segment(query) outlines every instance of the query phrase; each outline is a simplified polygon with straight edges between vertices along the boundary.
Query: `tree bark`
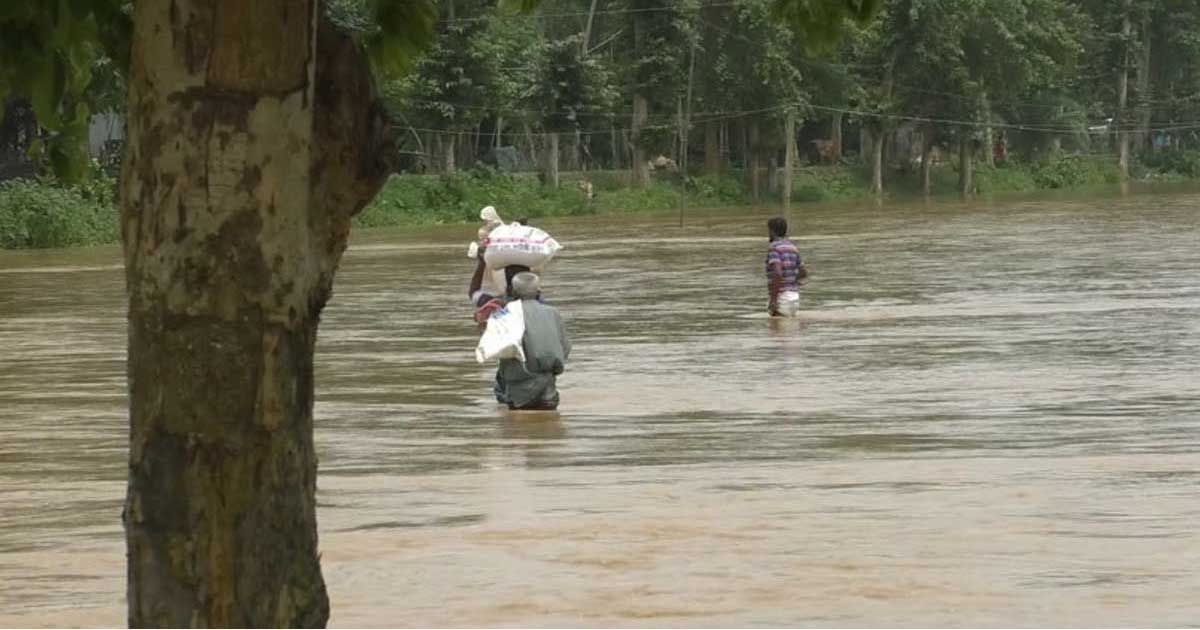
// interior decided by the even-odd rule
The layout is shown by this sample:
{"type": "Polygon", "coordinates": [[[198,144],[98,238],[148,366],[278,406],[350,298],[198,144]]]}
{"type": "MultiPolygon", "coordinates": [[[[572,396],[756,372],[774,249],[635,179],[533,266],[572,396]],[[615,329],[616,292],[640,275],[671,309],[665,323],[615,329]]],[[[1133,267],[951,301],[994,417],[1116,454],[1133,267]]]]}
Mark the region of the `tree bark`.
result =
{"type": "Polygon", "coordinates": [[[435,162],[437,149],[436,144],[436,136],[431,132],[425,132],[424,151],[421,159],[424,168],[424,172],[428,173],[432,173],[436,172],[436,166],[435,162]]]}
{"type": "Polygon", "coordinates": [[[721,162],[720,158],[719,135],[719,128],[716,122],[712,121],[707,121],[704,126],[705,132],[705,162],[704,167],[706,175],[714,175],[719,174],[721,162]]]}
{"type": "Polygon", "coordinates": [[[574,161],[574,169],[578,171],[587,169],[584,157],[584,141],[581,129],[577,128],[574,131],[574,140],[572,150],[574,161]]]}
{"type": "Polygon", "coordinates": [[[757,204],[761,199],[761,183],[760,179],[761,171],[760,159],[761,157],[759,133],[759,124],[757,119],[753,119],[749,122],[748,137],[748,141],[749,163],[752,197],[753,202],[757,204]]]}
{"type": "MultiPolygon", "coordinates": [[[[872,193],[879,197],[883,196],[883,151],[887,136],[888,122],[887,118],[879,117],[876,123],[877,128],[872,132],[872,193]]],[[[892,50],[884,69],[884,76],[881,88],[882,103],[890,104],[894,85],[894,68],[898,58],[899,50],[892,50]]]]}
{"type": "Polygon", "coordinates": [[[621,167],[621,156],[619,136],[616,130],[615,123],[610,122],[611,149],[612,155],[612,161],[611,168],[618,171],[621,167]]]}
{"type": "Polygon", "coordinates": [[[318,561],[315,498],[317,464],[313,441],[313,352],[320,312],[330,296],[334,274],[347,240],[351,217],[373,197],[389,173],[394,152],[390,129],[361,49],[322,18],[316,0],[144,0],[136,3],[129,83],[128,145],[122,180],[121,222],[128,297],[129,475],[123,518],[126,530],[128,623],[132,626],[321,627],[328,621],[328,600],[318,561]]]}
{"type": "Polygon", "coordinates": [[[922,135],[921,173],[922,191],[925,196],[931,195],[931,167],[932,149],[934,145],[935,137],[934,131],[930,128],[927,128],[922,135]]]}
{"type": "Polygon", "coordinates": [[[1117,123],[1118,131],[1118,163],[1121,180],[1127,180],[1129,176],[1129,160],[1130,144],[1128,104],[1128,71],[1130,54],[1128,40],[1131,33],[1131,0],[1124,0],[1122,8],[1122,24],[1121,31],[1123,42],[1122,62],[1118,75],[1118,85],[1117,89],[1118,107],[1117,123]]]}
{"type": "Polygon", "coordinates": [[[782,198],[785,215],[790,211],[791,203],[793,180],[793,172],[795,165],[796,146],[795,127],[795,114],[789,111],[786,121],[785,127],[786,143],[782,198]]]}
{"type": "Polygon", "coordinates": [[[973,159],[974,153],[971,139],[964,139],[960,141],[960,160],[959,181],[960,193],[965,198],[973,195],[973,159]]]}
{"type": "Polygon", "coordinates": [[[995,167],[994,152],[994,140],[992,124],[992,114],[990,106],[990,102],[986,90],[981,93],[981,108],[984,119],[984,155],[985,163],[990,167],[995,167]]]}
{"type": "Polygon", "coordinates": [[[835,164],[841,162],[842,156],[843,130],[843,112],[834,112],[832,116],[830,135],[830,139],[833,144],[833,152],[832,159],[835,164]]]}
{"type": "Polygon", "coordinates": [[[544,165],[545,163],[545,184],[554,188],[559,188],[559,133],[552,132],[547,135],[547,139],[544,165]]]}
{"type": "Polygon", "coordinates": [[[587,56],[589,50],[590,40],[595,13],[597,8],[598,0],[591,0],[589,12],[587,16],[586,23],[580,42],[580,53],[579,55],[581,59],[587,56]]]}
{"type": "Polygon", "coordinates": [[[720,170],[724,164],[725,165],[731,162],[729,135],[729,126],[728,121],[722,121],[719,128],[718,151],[719,159],[718,169],[720,170]]]}
{"type": "Polygon", "coordinates": [[[632,174],[635,186],[642,189],[648,187],[650,180],[650,174],[646,155],[642,145],[643,139],[640,134],[648,119],[648,100],[643,94],[635,94],[633,98],[633,107],[631,131],[632,159],[632,174]]]}
{"type": "Polygon", "coordinates": [[[1137,100],[1137,131],[1133,143],[1138,153],[1144,153],[1150,146],[1150,127],[1152,116],[1151,71],[1152,47],[1151,16],[1148,9],[1144,9],[1141,21],[1140,31],[1141,39],[1139,53],[1136,92],[1137,100]]]}
{"type": "Polygon", "coordinates": [[[529,150],[528,156],[530,160],[529,164],[536,165],[538,162],[539,149],[531,126],[528,121],[524,121],[523,126],[529,150]]]}
{"type": "Polygon", "coordinates": [[[445,135],[443,139],[444,159],[444,172],[447,174],[454,174],[456,171],[456,146],[457,134],[452,132],[445,135]]]}
{"type": "Polygon", "coordinates": [[[870,192],[878,197],[883,196],[883,158],[885,138],[882,134],[877,137],[875,133],[868,132],[867,135],[871,152],[871,167],[872,171],[870,192]]]}

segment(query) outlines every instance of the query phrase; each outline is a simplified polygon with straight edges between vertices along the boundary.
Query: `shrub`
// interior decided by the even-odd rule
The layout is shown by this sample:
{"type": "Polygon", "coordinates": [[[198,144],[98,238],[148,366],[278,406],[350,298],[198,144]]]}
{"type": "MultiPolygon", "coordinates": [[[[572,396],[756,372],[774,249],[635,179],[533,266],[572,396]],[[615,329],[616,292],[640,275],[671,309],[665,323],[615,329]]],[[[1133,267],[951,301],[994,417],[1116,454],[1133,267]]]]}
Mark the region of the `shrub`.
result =
{"type": "Polygon", "coordinates": [[[89,189],[67,188],[48,181],[18,179],[0,183],[0,248],[45,248],[113,242],[118,238],[118,213],[112,199],[113,183],[100,183],[89,189]]]}
{"type": "Polygon", "coordinates": [[[1200,178],[1200,151],[1175,148],[1150,153],[1142,158],[1142,166],[1151,171],[1159,173],[1171,173],[1193,178],[1200,178]]]}
{"type": "Polygon", "coordinates": [[[982,166],[975,173],[975,182],[979,193],[1028,192],[1037,190],[1039,185],[1029,165],[1011,161],[995,167],[982,166]]]}
{"type": "Polygon", "coordinates": [[[1049,158],[1034,164],[1032,168],[1032,177],[1039,187],[1053,189],[1091,187],[1119,183],[1119,174],[1115,162],[1110,158],[1096,158],[1074,155],[1063,155],[1049,158]]]}

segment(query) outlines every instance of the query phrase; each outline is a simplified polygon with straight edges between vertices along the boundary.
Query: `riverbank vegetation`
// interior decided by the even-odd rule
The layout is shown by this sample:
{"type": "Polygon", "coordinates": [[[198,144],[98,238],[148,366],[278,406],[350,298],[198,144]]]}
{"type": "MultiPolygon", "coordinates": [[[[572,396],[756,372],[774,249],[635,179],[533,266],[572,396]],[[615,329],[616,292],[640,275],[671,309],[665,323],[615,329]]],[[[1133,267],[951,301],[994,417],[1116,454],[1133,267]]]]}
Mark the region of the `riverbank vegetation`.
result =
{"type": "MultiPolygon", "coordinates": [[[[632,5],[586,0],[543,6],[532,14],[512,14],[481,0],[443,2],[431,44],[400,73],[379,73],[379,83],[396,142],[383,155],[396,173],[355,221],[360,227],[471,221],[481,205],[497,205],[511,215],[550,216],[758,204],[842,201],[872,196],[965,195],[1089,188],[1129,179],[1174,180],[1200,178],[1200,40],[1188,35],[1200,28],[1200,3],[1162,0],[968,0],[883,0],[866,24],[843,23],[835,36],[799,30],[771,1],[638,0],[632,5]]],[[[79,123],[41,125],[36,99],[9,98],[0,130],[0,179],[7,177],[3,162],[25,161],[24,180],[0,187],[0,247],[41,247],[105,241],[116,238],[114,198],[119,138],[98,147],[107,168],[79,168],[62,136],[81,132],[79,123]]],[[[126,88],[122,63],[97,52],[89,82],[69,85],[84,108],[123,117],[126,88]]],[[[369,46],[377,40],[381,19],[362,0],[330,0],[329,16],[369,46]]]]}

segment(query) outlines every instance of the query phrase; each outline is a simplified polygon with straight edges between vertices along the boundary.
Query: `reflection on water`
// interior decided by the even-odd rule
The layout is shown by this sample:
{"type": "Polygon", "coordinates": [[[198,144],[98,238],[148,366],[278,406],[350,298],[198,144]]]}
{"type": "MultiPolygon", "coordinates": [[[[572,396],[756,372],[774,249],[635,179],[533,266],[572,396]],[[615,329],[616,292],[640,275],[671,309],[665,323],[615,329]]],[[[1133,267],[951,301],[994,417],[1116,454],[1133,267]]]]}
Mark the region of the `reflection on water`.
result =
{"type": "MultiPolygon", "coordinates": [[[[324,565],[337,625],[1181,625],[1200,619],[1200,495],[1200,216],[1195,195],[1059,200],[1000,204],[797,209],[798,240],[814,273],[797,322],[763,317],[763,215],[697,215],[681,230],[669,219],[601,218],[549,224],[568,248],[544,279],[549,296],[566,314],[576,345],[562,388],[562,414],[511,414],[490,399],[491,367],[475,365],[464,289],[471,265],[461,254],[474,229],[359,234],[346,259],[318,346],[317,440],[321,459],[319,509],[324,565]]],[[[116,249],[0,255],[0,625],[123,624],[124,554],[119,518],[125,470],[122,285],[116,249]]]]}

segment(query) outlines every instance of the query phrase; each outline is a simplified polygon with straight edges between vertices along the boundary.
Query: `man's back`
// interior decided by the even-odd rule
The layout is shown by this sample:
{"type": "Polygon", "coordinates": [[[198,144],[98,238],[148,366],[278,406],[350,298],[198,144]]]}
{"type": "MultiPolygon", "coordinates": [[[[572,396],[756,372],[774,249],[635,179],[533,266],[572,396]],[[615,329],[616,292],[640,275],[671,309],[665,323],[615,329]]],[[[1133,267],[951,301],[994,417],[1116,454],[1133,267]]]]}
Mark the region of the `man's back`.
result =
{"type": "Polygon", "coordinates": [[[772,267],[778,265],[782,290],[796,290],[798,286],[798,274],[802,263],[798,249],[793,242],[785,238],[778,238],[770,242],[768,250],[766,264],[768,278],[773,273],[772,267]]]}
{"type": "Polygon", "coordinates": [[[559,396],[556,387],[556,376],[563,372],[571,347],[561,316],[555,307],[544,304],[535,299],[523,299],[522,303],[525,323],[525,334],[523,342],[526,360],[523,365],[519,360],[511,359],[501,361],[500,374],[505,385],[506,402],[517,408],[542,405],[557,405],[559,396]]]}
{"type": "Polygon", "coordinates": [[[531,299],[523,300],[524,316],[526,331],[524,341],[527,369],[534,372],[561,374],[570,352],[570,343],[560,314],[556,308],[531,299]]]}

